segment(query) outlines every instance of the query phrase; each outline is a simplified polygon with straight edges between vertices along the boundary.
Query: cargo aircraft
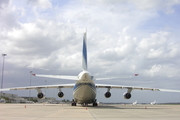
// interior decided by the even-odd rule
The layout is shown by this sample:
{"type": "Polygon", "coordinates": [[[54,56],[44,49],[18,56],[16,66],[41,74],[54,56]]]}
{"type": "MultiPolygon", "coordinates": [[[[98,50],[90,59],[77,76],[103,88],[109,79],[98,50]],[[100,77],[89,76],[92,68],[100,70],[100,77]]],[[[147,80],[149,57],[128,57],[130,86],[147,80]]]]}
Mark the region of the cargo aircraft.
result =
{"type": "MultiPolygon", "coordinates": [[[[50,85],[32,86],[20,87],[10,88],[6,88],[0,89],[0,91],[19,90],[25,90],[32,89],[36,89],[38,93],[37,96],[40,100],[41,99],[45,98],[45,96],[41,89],[46,88],[55,88],[59,89],[58,95],[61,99],[64,95],[64,94],[62,91],[63,88],[73,88],[73,95],[72,106],[76,106],[77,104],[81,104],[85,105],[92,104],[93,106],[97,106],[96,93],[97,95],[97,88],[106,88],[107,90],[104,95],[106,98],[110,98],[111,97],[111,93],[110,90],[113,89],[127,89],[127,93],[126,91],[123,95],[125,99],[130,99],[132,90],[145,90],[156,91],[175,92],[180,92],[180,90],[173,90],[163,89],[151,88],[143,87],[131,86],[117,85],[101,84],[97,84],[95,83],[95,77],[88,71],[87,54],[87,48],[86,33],[88,32],[84,32],[83,40],[82,57],[82,72],[80,72],[78,76],[74,76],[58,75],[49,75],[35,74],[31,74],[38,77],[45,77],[70,80],[75,80],[76,82],[72,84],[60,84],[50,85]]],[[[111,79],[109,78],[99,78],[100,79],[96,79],[96,80],[111,79]]]]}
{"type": "Polygon", "coordinates": [[[155,105],[156,104],[156,100],[150,103],[151,105],[155,105]]]}
{"type": "Polygon", "coordinates": [[[136,101],[131,104],[133,105],[137,105],[137,99],[136,101]]]}

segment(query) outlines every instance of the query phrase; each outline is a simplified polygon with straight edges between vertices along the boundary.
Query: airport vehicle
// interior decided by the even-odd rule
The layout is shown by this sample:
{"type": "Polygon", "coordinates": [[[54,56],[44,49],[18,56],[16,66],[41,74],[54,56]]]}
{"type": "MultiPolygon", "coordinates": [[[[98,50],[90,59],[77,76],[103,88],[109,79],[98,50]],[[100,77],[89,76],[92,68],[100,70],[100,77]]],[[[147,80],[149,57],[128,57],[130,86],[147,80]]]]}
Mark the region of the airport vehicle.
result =
{"type": "MultiPolygon", "coordinates": [[[[107,93],[106,91],[104,95],[106,98],[110,98],[111,97],[111,93],[110,90],[113,89],[127,89],[127,93],[126,91],[123,95],[125,99],[130,99],[131,97],[131,91],[134,90],[146,90],[157,91],[176,92],[180,92],[180,90],[172,90],[162,89],[150,88],[142,87],[130,86],[118,85],[100,84],[96,84],[95,81],[95,77],[88,71],[87,54],[87,48],[86,33],[85,31],[83,38],[82,60],[82,72],[80,72],[78,76],[74,76],[58,75],[49,75],[35,74],[31,74],[38,77],[45,77],[62,79],[75,80],[76,80],[76,82],[72,84],[60,84],[50,85],[32,86],[20,87],[12,88],[8,88],[0,89],[0,91],[19,90],[25,90],[32,89],[36,89],[38,93],[37,96],[40,100],[41,99],[45,98],[45,96],[41,89],[46,88],[55,88],[59,89],[59,91],[58,95],[61,99],[64,95],[63,91],[62,93],[62,88],[73,88],[73,95],[72,106],[76,106],[76,104],[93,104],[93,106],[97,106],[96,93],[96,89],[99,88],[107,88],[107,93]]],[[[111,79],[109,78],[103,78],[100,80],[105,79],[111,79]]]]}

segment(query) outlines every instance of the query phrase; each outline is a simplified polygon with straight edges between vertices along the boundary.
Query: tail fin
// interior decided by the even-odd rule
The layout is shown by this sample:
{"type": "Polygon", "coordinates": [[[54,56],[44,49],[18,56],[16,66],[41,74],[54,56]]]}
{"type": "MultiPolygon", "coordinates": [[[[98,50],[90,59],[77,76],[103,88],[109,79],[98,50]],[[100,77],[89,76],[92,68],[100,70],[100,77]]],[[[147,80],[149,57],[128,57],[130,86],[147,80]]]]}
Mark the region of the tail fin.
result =
{"type": "Polygon", "coordinates": [[[85,31],[83,38],[83,44],[82,57],[82,67],[83,71],[87,71],[88,67],[87,69],[87,51],[86,38],[86,33],[85,31]]]}

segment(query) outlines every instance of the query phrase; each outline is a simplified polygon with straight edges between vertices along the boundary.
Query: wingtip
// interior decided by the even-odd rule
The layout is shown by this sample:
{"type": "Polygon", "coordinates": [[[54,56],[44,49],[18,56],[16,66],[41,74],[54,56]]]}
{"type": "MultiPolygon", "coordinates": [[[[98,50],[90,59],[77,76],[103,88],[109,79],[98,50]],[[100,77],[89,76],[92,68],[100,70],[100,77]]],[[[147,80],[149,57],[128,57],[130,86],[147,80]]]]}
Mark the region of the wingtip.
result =
{"type": "Polygon", "coordinates": [[[159,89],[159,91],[170,92],[178,92],[179,94],[180,90],[176,90],[164,89],[159,89]]]}
{"type": "Polygon", "coordinates": [[[11,89],[7,88],[4,88],[6,89],[0,89],[0,92],[5,91],[9,91],[11,89]]]}

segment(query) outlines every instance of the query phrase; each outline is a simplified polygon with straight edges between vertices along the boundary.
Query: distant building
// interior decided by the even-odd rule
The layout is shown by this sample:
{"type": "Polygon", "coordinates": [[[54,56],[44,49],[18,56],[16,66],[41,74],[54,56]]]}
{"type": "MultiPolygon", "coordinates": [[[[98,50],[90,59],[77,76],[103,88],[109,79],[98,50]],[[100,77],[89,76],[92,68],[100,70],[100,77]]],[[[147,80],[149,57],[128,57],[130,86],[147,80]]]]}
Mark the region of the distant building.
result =
{"type": "Polygon", "coordinates": [[[21,97],[15,94],[6,93],[2,93],[2,99],[5,99],[5,102],[12,103],[34,103],[31,101],[42,103],[46,102],[49,103],[59,103],[58,99],[57,101],[56,98],[51,97],[47,97],[44,99],[39,99],[36,97],[25,97],[21,96],[21,97]]]}
{"type": "MultiPolygon", "coordinates": [[[[43,99],[39,99],[36,97],[30,97],[30,100],[37,100],[37,102],[41,103],[46,102],[50,103],[55,102],[57,102],[56,98],[50,97],[46,97],[43,99]]],[[[22,95],[22,98],[29,100],[29,97],[23,97],[22,95]]]]}
{"type": "Polygon", "coordinates": [[[16,95],[17,94],[3,93],[2,96],[6,98],[5,100],[6,102],[15,103],[26,103],[27,101],[27,100],[23,98],[16,95]]]}

